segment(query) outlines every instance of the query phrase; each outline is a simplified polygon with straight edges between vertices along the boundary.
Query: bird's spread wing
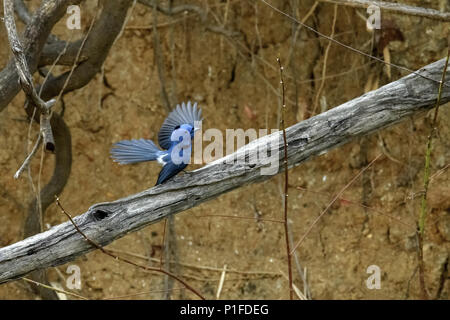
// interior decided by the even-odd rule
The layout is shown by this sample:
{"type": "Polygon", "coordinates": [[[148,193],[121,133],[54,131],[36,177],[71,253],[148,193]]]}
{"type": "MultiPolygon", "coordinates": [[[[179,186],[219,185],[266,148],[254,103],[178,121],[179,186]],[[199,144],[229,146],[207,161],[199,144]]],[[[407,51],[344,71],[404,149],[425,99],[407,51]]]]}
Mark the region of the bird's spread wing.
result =
{"type": "Polygon", "coordinates": [[[160,146],[164,149],[169,149],[171,144],[171,135],[175,128],[183,124],[189,124],[194,127],[194,121],[202,121],[201,114],[202,112],[200,108],[197,107],[197,103],[191,104],[190,100],[186,105],[184,102],[180,105],[177,105],[175,109],[170,113],[164,122],[159,132],[158,137],[158,141],[160,146]]]}

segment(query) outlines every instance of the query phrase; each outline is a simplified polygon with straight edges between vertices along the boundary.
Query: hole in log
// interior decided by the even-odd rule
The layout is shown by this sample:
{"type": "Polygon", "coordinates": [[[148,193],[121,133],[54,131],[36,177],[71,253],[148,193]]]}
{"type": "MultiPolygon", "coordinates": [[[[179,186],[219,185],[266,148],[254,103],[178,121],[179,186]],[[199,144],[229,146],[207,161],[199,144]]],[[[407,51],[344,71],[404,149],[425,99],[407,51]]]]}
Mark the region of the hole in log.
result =
{"type": "Polygon", "coordinates": [[[55,145],[53,143],[49,142],[47,144],[46,142],[45,149],[46,151],[50,153],[55,153],[55,145]]]}
{"type": "Polygon", "coordinates": [[[108,217],[111,213],[111,212],[104,210],[100,210],[100,209],[98,210],[94,210],[92,214],[95,220],[98,221],[102,220],[108,217]]]}

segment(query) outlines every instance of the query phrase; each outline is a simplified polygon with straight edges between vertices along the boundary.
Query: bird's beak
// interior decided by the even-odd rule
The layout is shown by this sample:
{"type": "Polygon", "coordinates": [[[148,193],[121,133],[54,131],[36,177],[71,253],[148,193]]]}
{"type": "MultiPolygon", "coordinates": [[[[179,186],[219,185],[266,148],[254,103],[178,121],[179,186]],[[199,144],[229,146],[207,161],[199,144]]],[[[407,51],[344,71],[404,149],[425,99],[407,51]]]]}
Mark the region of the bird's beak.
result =
{"type": "Polygon", "coordinates": [[[199,130],[201,129],[199,128],[194,128],[194,132],[198,131],[199,130]]]}

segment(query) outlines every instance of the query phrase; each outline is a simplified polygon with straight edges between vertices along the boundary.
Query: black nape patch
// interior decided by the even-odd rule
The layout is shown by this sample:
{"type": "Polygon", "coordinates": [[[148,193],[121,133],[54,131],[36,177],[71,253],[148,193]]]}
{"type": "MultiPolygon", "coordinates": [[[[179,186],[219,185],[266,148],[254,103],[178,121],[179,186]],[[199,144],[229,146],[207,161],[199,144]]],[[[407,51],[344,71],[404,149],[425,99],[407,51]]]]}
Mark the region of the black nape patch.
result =
{"type": "Polygon", "coordinates": [[[105,210],[101,210],[99,209],[92,212],[92,215],[96,221],[99,221],[104,219],[108,217],[108,216],[113,213],[105,210]]]}

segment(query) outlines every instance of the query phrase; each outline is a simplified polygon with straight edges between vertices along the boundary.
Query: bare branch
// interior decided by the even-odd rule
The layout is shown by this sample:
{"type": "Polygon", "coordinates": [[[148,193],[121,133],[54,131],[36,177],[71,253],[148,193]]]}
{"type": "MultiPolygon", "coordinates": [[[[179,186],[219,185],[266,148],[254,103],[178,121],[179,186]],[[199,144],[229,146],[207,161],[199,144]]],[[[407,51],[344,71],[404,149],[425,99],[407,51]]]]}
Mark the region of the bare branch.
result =
{"type": "Polygon", "coordinates": [[[227,37],[233,37],[240,36],[241,33],[226,29],[221,26],[215,25],[211,25],[207,24],[207,11],[200,7],[195,5],[188,4],[180,5],[173,7],[166,8],[158,4],[158,1],[150,0],[137,0],[142,4],[152,8],[152,9],[157,8],[155,9],[165,15],[172,16],[180,14],[187,12],[191,12],[195,13],[199,15],[201,20],[204,25],[206,30],[215,33],[221,34],[227,37]]]}
{"type": "Polygon", "coordinates": [[[149,0],[138,0],[138,2],[149,7],[154,8],[156,7],[156,9],[165,15],[174,15],[181,14],[185,12],[194,12],[198,14],[201,18],[202,20],[206,19],[206,12],[201,8],[197,6],[188,4],[178,5],[180,6],[166,8],[162,6],[160,6],[157,2],[159,1],[149,0]]]}
{"type": "MultiPolygon", "coordinates": [[[[23,36],[23,54],[25,55],[30,74],[33,74],[36,70],[40,54],[48,38],[53,27],[66,12],[66,9],[69,4],[78,4],[82,0],[44,0],[39,8],[34,14],[30,23],[28,24],[23,36]]],[[[19,76],[16,70],[15,62],[13,58],[0,73],[0,112],[4,109],[20,90],[19,76]]]]}
{"type": "Polygon", "coordinates": [[[178,281],[182,284],[188,289],[204,301],[206,299],[196,290],[183,280],[174,274],[170,272],[160,268],[156,268],[138,264],[126,258],[120,257],[115,254],[109,250],[105,249],[99,244],[92,240],[81,231],[78,227],[69,213],[67,213],[60,203],[59,199],[60,198],[56,197],[56,202],[59,207],[64,214],[69,218],[69,220],[80,235],[91,245],[99,250],[103,253],[111,257],[116,260],[122,261],[129,264],[137,267],[147,271],[153,271],[165,274],[178,281]]]}
{"type": "Polygon", "coordinates": [[[43,49],[39,61],[39,67],[47,65],[52,65],[56,61],[56,65],[62,65],[71,66],[75,63],[79,64],[87,60],[89,57],[81,53],[77,60],[77,55],[79,51],[82,44],[82,40],[78,40],[69,44],[62,40],[56,41],[46,45],[43,49]]]}
{"type": "Polygon", "coordinates": [[[354,7],[366,8],[372,5],[379,7],[384,10],[402,14],[415,16],[424,17],[435,20],[450,22],[450,13],[446,12],[441,12],[437,10],[426,8],[411,6],[399,3],[388,2],[384,1],[364,0],[317,0],[323,2],[354,7]]]}
{"type": "Polygon", "coordinates": [[[4,13],[5,25],[11,49],[14,55],[17,71],[19,75],[21,85],[23,90],[27,96],[28,100],[41,110],[47,110],[49,107],[38,95],[35,89],[21,42],[19,40],[16,26],[14,18],[14,5],[12,0],[4,0],[4,13]]]}
{"type": "Polygon", "coordinates": [[[284,211],[284,221],[285,235],[287,254],[287,259],[289,288],[289,292],[290,300],[293,300],[293,284],[291,258],[289,236],[288,213],[288,188],[289,183],[288,168],[288,150],[286,133],[285,122],[286,107],[285,94],[285,86],[283,76],[283,67],[280,59],[278,56],[277,60],[280,70],[280,80],[282,95],[282,100],[281,121],[280,121],[283,137],[283,150],[284,156],[283,160],[285,178],[284,185],[283,203],[284,211]]]}
{"type": "MultiPolygon", "coordinates": [[[[55,156],[55,164],[52,176],[49,181],[41,191],[40,198],[43,215],[47,209],[54,201],[54,197],[62,192],[69,178],[72,164],[72,147],[70,130],[69,129],[62,118],[56,113],[54,113],[51,119],[51,124],[54,129],[55,142],[60,147],[56,149],[55,156]]],[[[39,219],[39,209],[37,200],[34,198],[28,206],[28,214],[25,222],[24,233],[26,237],[30,236],[41,231],[36,226],[40,226],[39,219]]]]}
{"type": "MultiPolygon", "coordinates": [[[[47,151],[54,152],[55,148],[54,140],[52,130],[50,124],[50,108],[54,103],[53,99],[45,103],[38,94],[34,86],[22,45],[19,39],[14,17],[14,5],[12,0],[4,0],[4,6],[5,26],[12,51],[14,55],[16,68],[20,81],[21,86],[27,97],[28,103],[41,111],[41,132],[44,142],[45,150],[47,151]]],[[[25,162],[28,163],[35,152],[35,148],[26,159],[25,162]]],[[[15,175],[17,179],[22,171],[19,169],[15,175]]],[[[25,167],[23,164],[21,168],[25,167]]]]}
{"type": "Polygon", "coordinates": [[[15,10],[21,21],[25,24],[26,24],[30,23],[32,18],[30,14],[28,9],[24,3],[23,0],[14,0],[14,6],[15,10]]]}
{"type": "Polygon", "coordinates": [[[18,179],[23,171],[28,167],[30,163],[32,158],[36,152],[38,147],[40,144],[42,139],[42,135],[40,134],[39,134],[34,146],[32,150],[28,155],[21,166],[20,167],[17,171],[14,176],[15,179],[18,179]]]}
{"type": "MultiPolygon", "coordinates": [[[[41,227],[41,222],[46,211],[53,201],[55,196],[63,191],[70,175],[72,162],[71,143],[71,137],[69,129],[60,115],[55,112],[50,120],[54,133],[55,142],[58,147],[55,151],[55,164],[52,176],[50,180],[40,192],[39,196],[33,198],[28,205],[27,215],[25,220],[24,229],[24,237],[29,237],[35,234],[42,232],[41,227]]],[[[41,286],[32,286],[33,290],[37,292],[44,299],[58,299],[53,291],[41,286]]],[[[48,282],[45,270],[37,270],[29,275],[34,280],[48,285],[48,282]]],[[[41,118],[41,128],[43,123],[41,118]]],[[[38,136],[41,137],[43,133],[38,136]]]]}
{"type": "MultiPolygon", "coordinates": [[[[360,55],[371,59],[388,66],[411,73],[433,82],[439,83],[439,81],[426,76],[416,72],[406,67],[386,61],[382,59],[346,44],[342,42],[328,36],[324,34],[310,26],[305,24],[294,17],[283,11],[279,9],[265,0],[259,0],[269,7],[280,14],[293,21],[319,36],[342,47],[354,52],[360,55]]],[[[444,84],[444,86],[450,86],[449,84],[444,84]]]]}
{"type": "MultiPolygon", "coordinates": [[[[164,57],[161,48],[159,34],[157,30],[157,14],[156,9],[153,15],[153,44],[154,50],[155,60],[160,81],[161,98],[164,105],[167,111],[170,112],[171,110],[171,103],[170,103],[166,88],[165,73],[165,66],[164,57]]],[[[157,4],[155,1],[154,8],[156,8],[157,4]]]]}
{"type": "MultiPolygon", "coordinates": [[[[232,154],[211,163],[187,175],[175,177],[166,183],[113,202],[98,203],[90,207],[87,212],[74,218],[74,222],[83,233],[98,244],[103,246],[131,232],[157,222],[171,214],[175,214],[193,207],[247,184],[267,180],[273,176],[261,174],[261,168],[267,168],[267,164],[260,163],[252,164],[242,161],[230,163],[230,159],[243,157],[247,159],[252,152],[263,152],[268,150],[268,144],[279,151],[278,172],[282,172],[283,146],[280,131],[254,141],[232,154]]],[[[436,79],[440,78],[445,61],[442,59],[417,71],[420,75],[412,74],[316,116],[296,124],[286,129],[289,167],[294,167],[311,158],[359,137],[392,125],[411,116],[431,109],[435,106],[437,86],[434,82],[424,80],[423,75],[436,79]]],[[[74,228],[70,221],[56,226],[47,231],[0,249],[0,283],[16,279],[32,271],[65,263],[94,249],[74,228]]],[[[450,102],[450,88],[443,87],[441,103],[450,102]]]]}
{"type": "MultiPolygon", "coordinates": [[[[103,8],[99,18],[92,26],[92,30],[86,39],[84,44],[76,42],[70,45],[67,51],[78,56],[78,49],[82,47],[79,57],[85,56],[87,59],[77,65],[73,71],[68,71],[54,78],[50,79],[43,85],[42,98],[48,98],[57,96],[61,93],[67,93],[85,86],[100,70],[115,40],[120,33],[123,25],[127,16],[127,13],[133,2],[132,0],[120,0],[116,1],[104,1],[103,8]],[[110,21],[114,21],[113,25],[110,21]]],[[[72,55],[72,62],[77,61],[72,55]]]]}

